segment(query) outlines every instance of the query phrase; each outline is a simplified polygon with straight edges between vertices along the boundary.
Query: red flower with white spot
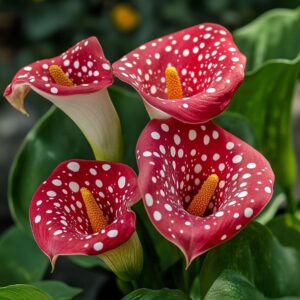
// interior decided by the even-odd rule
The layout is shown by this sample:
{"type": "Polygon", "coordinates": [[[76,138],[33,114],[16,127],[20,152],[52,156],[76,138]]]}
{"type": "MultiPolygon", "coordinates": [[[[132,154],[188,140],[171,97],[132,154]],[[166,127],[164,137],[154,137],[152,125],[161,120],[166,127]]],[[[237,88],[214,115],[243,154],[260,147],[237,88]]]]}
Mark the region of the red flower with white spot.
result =
{"type": "Polygon", "coordinates": [[[70,160],[62,163],[58,166],[44,183],[40,185],[33,197],[30,207],[30,219],[34,237],[38,245],[54,264],[58,255],[73,255],[77,254],[88,255],[98,255],[118,247],[126,242],[135,231],[135,213],[129,209],[139,198],[136,175],[132,169],[122,164],[82,160],[70,160]]]}
{"type": "Polygon", "coordinates": [[[59,56],[47,59],[42,59],[24,67],[17,72],[12,81],[5,90],[4,95],[13,106],[22,112],[26,113],[23,107],[24,98],[31,89],[42,95],[43,93],[55,96],[67,96],[77,94],[84,94],[96,92],[111,85],[113,80],[111,68],[109,63],[104,56],[102,49],[98,41],[95,37],[91,37],[78,43],[59,56]],[[52,67],[56,65],[56,70],[51,72],[52,67]]]}
{"type": "Polygon", "coordinates": [[[145,101],[146,107],[151,117],[158,118],[164,118],[173,117],[183,122],[190,123],[203,123],[213,118],[225,110],[244,77],[246,59],[236,46],[230,33],[220,25],[207,23],[208,24],[197,25],[149,42],[134,50],[113,64],[113,71],[116,76],[133,86],[140,94],[145,101]]]}
{"type": "Polygon", "coordinates": [[[201,125],[184,124],[172,119],[167,120],[153,120],[146,126],[139,139],[137,146],[137,160],[140,173],[138,179],[139,185],[147,212],[153,224],[162,235],[181,249],[185,256],[188,265],[198,256],[213,247],[233,237],[255,217],[259,214],[271,198],[273,189],[274,175],[268,162],[261,154],[244,142],[211,122],[201,125]]]}
{"type": "Polygon", "coordinates": [[[116,160],[118,155],[116,152],[119,147],[120,127],[119,120],[111,101],[106,88],[112,84],[113,80],[111,67],[109,62],[105,57],[101,46],[94,36],[79,42],[75,45],[59,56],[47,59],[37,61],[20,69],[14,77],[12,81],[7,87],[4,92],[4,96],[14,108],[27,115],[24,105],[24,100],[29,91],[32,89],[43,97],[49,100],[62,110],[77,124],[89,141],[94,151],[97,158],[108,160],[116,160]],[[108,148],[107,152],[112,154],[108,156],[102,153],[108,148]]]}

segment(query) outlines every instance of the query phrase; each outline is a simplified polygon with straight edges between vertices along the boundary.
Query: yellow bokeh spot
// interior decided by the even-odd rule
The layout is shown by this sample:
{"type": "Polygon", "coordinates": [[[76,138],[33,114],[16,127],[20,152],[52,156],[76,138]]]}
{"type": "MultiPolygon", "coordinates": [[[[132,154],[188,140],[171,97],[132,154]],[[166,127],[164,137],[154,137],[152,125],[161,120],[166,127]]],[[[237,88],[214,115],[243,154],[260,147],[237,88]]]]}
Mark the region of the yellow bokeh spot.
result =
{"type": "Polygon", "coordinates": [[[89,189],[88,189],[84,187],[80,189],[80,190],[84,204],[85,204],[87,215],[94,233],[98,232],[105,228],[108,224],[107,220],[104,215],[103,212],[96,201],[89,189]]]}
{"type": "Polygon", "coordinates": [[[188,207],[187,210],[190,214],[202,217],[204,214],[211,199],[214,194],[216,189],[219,182],[219,178],[217,174],[213,174],[207,177],[207,178],[198,192],[194,197],[188,207]]]}
{"type": "Polygon", "coordinates": [[[166,85],[167,93],[166,91],[167,97],[167,98],[171,100],[174,99],[180,99],[183,97],[183,93],[181,81],[178,73],[176,68],[174,67],[167,67],[165,71],[166,85]]]}
{"type": "Polygon", "coordinates": [[[113,9],[112,10],[112,18],[115,25],[120,31],[122,31],[126,32],[131,31],[137,27],[140,21],[140,17],[138,13],[133,7],[128,4],[122,3],[115,5],[113,9]]]}

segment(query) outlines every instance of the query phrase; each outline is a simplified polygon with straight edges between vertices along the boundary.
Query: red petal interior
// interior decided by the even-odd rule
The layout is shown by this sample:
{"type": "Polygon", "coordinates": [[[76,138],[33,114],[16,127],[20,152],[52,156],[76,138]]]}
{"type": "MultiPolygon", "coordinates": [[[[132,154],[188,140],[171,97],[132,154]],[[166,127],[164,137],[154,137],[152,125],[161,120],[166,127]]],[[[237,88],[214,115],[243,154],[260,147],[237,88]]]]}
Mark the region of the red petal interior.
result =
{"type": "Polygon", "coordinates": [[[274,175],[269,164],[263,156],[250,146],[211,122],[201,125],[191,125],[181,123],[173,119],[161,121],[154,120],[149,123],[140,136],[137,147],[137,157],[140,174],[139,179],[140,188],[149,217],[160,233],[180,248],[189,260],[228,239],[232,237],[258,214],[268,202],[272,195],[274,175]],[[193,197],[197,193],[205,179],[212,174],[218,174],[220,182],[210,203],[205,217],[199,217],[189,214],[185,209],[193,197]]]}
{"type": "Polygon", "coordinates": [[[98,41],[95,37],[91,37],[81,41],[59,56],[53,58],[40,60],[26,66],[18,71],[11,83],[6,89],[3,96],[9,96],[13,91],[13,86],[24,84],[30,85],[47,93],[55,95],[67,95],[88,93],[95,92],[112,84],[112,73],[109,61],[107,61],[103,53],[103,51],[98,41]],[[54,64],[59,65],[66,75],[73,81],[74,85],[73,87],[67,87],[56,84],[48,71],[49,66],[54,64]]]}
{"type": "Polygon", "coordinates": [[[51,258],[56,255],[67,254],[98,254],[118,246],[127,240],[135,230],[135,214],[130,210],[130,206],[139,199],[135,172],[126,165],[113,163],[108,163],[96,161],[74,160],[64,162],[59,165],[50,176],[37,190],[32,200],[30,208],[30,217],[33,233],[36,240],[41,249],[51,258]],[[81,196],[80,187],[85,187],[89,189],[98,203],[104,214],[109,219],[109,224],[105,229],[97,233],[93,233],[86,212],[81,196]]]}
{"type": "Polygon", "coordinates": [[[149,42],[134,50],[115,63],[113,65],[114,74],[124,81],[130,84],[152,105],[180,120],[192,123],[207,121],[211,118],[211,114],[215,116],[225,109],[234,92],[243,80],[246,61],[244,55],[240,53],[229,32],[220,25],[208,23],[194,26],[149,42]],[[182,83],[184,94],[184,100],[175,101],[166,100],[165,70],[167,66],[174,66],[179,73],[182,83]],[[199,109],[204,111],[205,107],[214,111],[206,113],[206,118],[199,113],[199,109]],[[218,107],[214,107],[214,102],[218,102],[218,107]],[[194,109],[194,113],[187,111],[194,109]]]}

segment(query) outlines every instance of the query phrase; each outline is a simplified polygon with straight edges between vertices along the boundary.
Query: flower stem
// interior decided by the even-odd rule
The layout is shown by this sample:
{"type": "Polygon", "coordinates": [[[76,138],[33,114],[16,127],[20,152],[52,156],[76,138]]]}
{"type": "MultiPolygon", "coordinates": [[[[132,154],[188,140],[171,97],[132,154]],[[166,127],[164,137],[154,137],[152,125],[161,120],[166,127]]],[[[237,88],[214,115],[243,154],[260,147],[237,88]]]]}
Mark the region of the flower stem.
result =
{"type": "Polygon", "coordinates": [[[134,280],[131,281],[131,282],[133,289],[134,290],[138,289],[138,285],[136,281],[134,280]]]}
{"type": "Polygon", "coordinates": [[[185,291],[188,295],[189,293],[190,286],[189,281],[189,269],[186,269],[186,261],[184,257],[182,260],[182,271],[183,283],[183,287],[184,293],[185,291]]]}

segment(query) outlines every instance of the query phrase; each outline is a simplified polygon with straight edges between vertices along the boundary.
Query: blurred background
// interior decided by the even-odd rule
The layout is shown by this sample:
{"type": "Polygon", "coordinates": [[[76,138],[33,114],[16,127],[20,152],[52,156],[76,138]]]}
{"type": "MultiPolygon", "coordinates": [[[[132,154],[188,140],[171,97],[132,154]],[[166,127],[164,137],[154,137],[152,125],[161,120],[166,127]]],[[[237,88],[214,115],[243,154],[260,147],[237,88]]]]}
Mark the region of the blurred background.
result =
{"type": "MultiPolygon", "coordinates": [[[[116,60],[139,45],[154,38],[198,23],[209,22],[219,23],[231,30],[238,28],[248,23],[264,12],[274,8],[295,8],[300,5],[300,0],[201,0],[156,0],[146,1],[80,0],[0,0],[0,87],[2,91],[19,68],[38,59],[56,56],[80,40],[92,35],[96,36],[102,44],[106,57],[112,62],[116,60]]],[[[26,134],[40,116],[49,108],[50,104],[32,93],[27,98],[26,107],[32,117],[25,118],[9,106],[3,97],[0,104],[0,233],[13,223],[9,213],[7,198],[7,184],[9,169],[17,150],[26,134]]],[[[77,299],[93,299],[101,289],[110,289],[110,275],[91,269],[80,269],[67,260],[63,260],[58,264],[56,272],[48,278],[62,280],[77,287],[90,288],[77,299]]],[[[297,97],[294,103],[294,133],[298,159],[300,162],[300,139],[295,134],[300,132],[300,90],[298,86],[297,97]]],[[[115,296],[110,295],[109,299],[120,299],[117,290],[115,296]]],[[[298,185],[298,199],[300,194],[300,190],[298,185]]]]}

